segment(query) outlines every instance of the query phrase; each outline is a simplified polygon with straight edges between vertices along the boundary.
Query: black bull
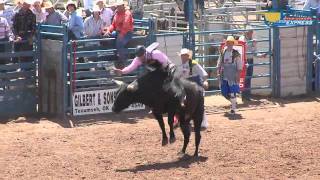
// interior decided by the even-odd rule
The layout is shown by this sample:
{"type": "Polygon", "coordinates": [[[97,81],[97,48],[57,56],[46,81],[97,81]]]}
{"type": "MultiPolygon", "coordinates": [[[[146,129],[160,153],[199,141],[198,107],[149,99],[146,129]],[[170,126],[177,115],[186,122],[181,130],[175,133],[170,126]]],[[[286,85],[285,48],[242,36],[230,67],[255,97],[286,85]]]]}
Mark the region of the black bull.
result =
{"type": "MultiPolygon", "coordinates": [[[[196,147],[194,156],[198,156],[198,148],[200,143],[201,137],[200,131],[203,118],[204,108],[204,101],[202,89],[197,85],[189,81],[176,79],[180,83],[183,85],[186,93],[186,100],[185,107],[181,108],[179,101],[170,93],[163,90],[163,85],[168,74],[158,70],[155,71],[150,72],[139,78],[134,84],[129,85],[122,83],[116,97],[112,110],[115,112],[119,112],[126,108],[133,103],[141,103],[152,108],[154,116],[158,120],[163,136],[162,145],[166,145],[168,143],[168,139],[165,130],[162,113],[168,113],[168,123],[170,127],[170,143],[175,142],[175,135],[173,129],[173,119],[175,114],[179,115],[180,126],[184,136],[184,144],[181,152],[184,154],[189,142],[191,132],[190,123],[191,119],[194,119],[195,142],[196,147]]],[[[171,86],[170,82],[168,85],[171,86]]]]}

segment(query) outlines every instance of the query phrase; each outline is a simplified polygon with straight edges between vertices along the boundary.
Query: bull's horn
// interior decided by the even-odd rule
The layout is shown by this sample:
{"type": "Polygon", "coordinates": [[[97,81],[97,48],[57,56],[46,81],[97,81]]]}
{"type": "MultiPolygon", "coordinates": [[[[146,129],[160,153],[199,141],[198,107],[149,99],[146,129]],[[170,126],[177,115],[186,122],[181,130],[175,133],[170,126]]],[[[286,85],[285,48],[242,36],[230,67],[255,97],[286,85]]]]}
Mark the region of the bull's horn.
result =
{"type": "Polygon", "coordinates": [[[112,79],[114,80],[111,81],[113,82],[119,86],[122,86],[120,85],[125,84],[121,81],[112,79]]]}
{"type": "Polygon", "coordinates": [[[127,90],[130,91],[135,91],[135,88],[133,84],[129,84],[127,87],[127,90]]]}
{"type": "Polygon", "coordinates": [[[127,90],[133,92],[137,90],[138,88],[138,83],[136,79],[135,81],[134,81],[127,86],[127,90]]]}

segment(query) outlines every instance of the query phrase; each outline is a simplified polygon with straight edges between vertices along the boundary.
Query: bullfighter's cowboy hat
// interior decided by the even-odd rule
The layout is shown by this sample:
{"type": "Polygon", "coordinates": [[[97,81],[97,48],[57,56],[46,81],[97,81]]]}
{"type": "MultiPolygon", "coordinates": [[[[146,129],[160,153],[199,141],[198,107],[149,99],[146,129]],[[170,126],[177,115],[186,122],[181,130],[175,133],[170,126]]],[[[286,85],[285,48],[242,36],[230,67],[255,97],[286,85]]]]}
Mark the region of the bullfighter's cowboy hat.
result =
{"type": "Polygon", "coordinates": [[[193,55],[192,51],[186,48],[183,48],[183,50],[182,48],[178,54],[179,56],[184,55],[188,55],[190,60],[191,58],[192,60],[192,53],[193,55]]]}

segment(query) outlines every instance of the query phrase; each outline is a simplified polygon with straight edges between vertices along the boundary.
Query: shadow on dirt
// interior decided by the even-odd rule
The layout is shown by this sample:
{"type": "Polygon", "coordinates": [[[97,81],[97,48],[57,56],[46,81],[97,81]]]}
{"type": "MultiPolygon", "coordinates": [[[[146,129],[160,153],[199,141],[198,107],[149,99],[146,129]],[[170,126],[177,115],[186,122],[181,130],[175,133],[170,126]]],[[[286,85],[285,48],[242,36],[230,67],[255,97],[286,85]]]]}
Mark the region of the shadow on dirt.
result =
{"type": "Polygon", "coordinates": [[[148,114],[148,111],[144,110],[140,110],[142,111],[128,112],[122,112],[117,114],[115,113],[97,115],[93,115],[81,116],[75,118],[71,118],[75,126],[87,126],[101,124],[121,123],[132,124],[138,123],[139,120],[146,118],[154,118],[152,114],[148,114]]]}
{"type": "MultiPolygon", "coordinates": [[[[249,109],[266,109],[280,107],[284,107],[288,104],[302,102],[312,102],[317,101],[315,102],[320,102],[320,96],[314,95],[302,95],[300,96],[295,96],[283,98],[275,98],[260,96],[253,96],[249,99],[243,99],[243,103],[237,105],[237,109],[240,111],[248,110],[249,109]]],[[[213,114],[223,114],[231,120],[237,120],[242,119],[241,115],[236,115],[236,117],[235,118],[228,115],[227,114],[226,112],[230,111],[230,106],[218,106],[213,105],[209,106],[205,107],[206,114],[210,115],[213,114]]]]}
{"type": "Polygon", "coordinates": [[[96,125],[103,124],[119,123],[134,124],[141,120],[145,118],[154,119],[153,115],[152,114],[148,114],[148,110],[140,110],[142,111],[128,112],[123,112],[118,114],[112,113],[107,114],[89,115],[73,117],[67,117],[64,119],[61,117],[52,116],[48,115],[29,116],[13,117],[0,117],[0,124],[19,123],[40,123],[40,121],[44,121],[45,120],[50,121],[59,125],[64,128],[67,128],[81,126],[81,127],[86,126],[96,125]]]}
{"type": "Polygon", "coordinates": [[[241,114],[235,113],[236,114],[232,114],[228,112],[224,113],[224,116],[228,118],[230,120],[240,120],[244,119],[241,114]]]}
{"type": "Polygon", "coordinates": [[[139,165],[134,168],[130,169],[119,169],[115,171],[118,172],[131,172],[135,173],[143,171],[156,170],[166,170],[176,168],[189,168],[191,164],[195,163],[206,162],[208,159],[208,157],[206,157],[200,156],[196,158],[192,156],[188,155],[184,155],[183,157],[179,158],[176,160],[171,162],[155,163],[153,164],[139,165]]]}
{"type": "Polygon", "coordinates": [[[302,102],[311,102],[315,101],[320,102],[320,96],[314,95],[301,95],[299,96],[289,96],[284,98],[280,98],[266,97],[268,98],[261,96],[252,96],[249,100],[245,99],[243,99],[243,104],[241,104],[237,107],[241,108],[244,108],[254,106],[273,105],[278,105],[281,107],[285,107],[286,103],[287,104],[302,102]]]}
{"type": "MultiPolygon", "coordinates": [[[[0,117],[0,124],[15,123],[38,123],[43,120],[47,120],[58,124],[62,127],[67,128],[77,126],[86,126],[102,124],[120,123],[133,124],[137,123],[142,119],[146,118],[150,119],[154,119],[153,115],[148,114],[148,110],[140,110],[142,111],[128,112],[123,112],[118,114],[112,113],[108,114],[90,115],[81,116],[73,117],[68,117],[65,119],[51,116],[41,115],[18,117],[0,117]]],[[[300,102],[320,102],[320,95],[304,95],[302,96],[298,96],[283,98],[268,98],[260,96],[252,96],[250,100],[244,100],[243,104],[239,104],[238,107],[239,111],[243,111],[249,109],[264,109],[273,108],[284,107],[288,104],[300,102]]],[[[218,106],[212,105],[210,106],[206,106],[205,109],[207,115],[214,114],[223,114],[231,120],[240,120],[244,118],[239,114],[231,115],[227,113],[231,108],[228,106],[218,106]]],[[[166,118],[163,119],[166,120],[166,118]]]]}
{"type": "Polygon", "coordinates": [[[21,117],[1,117],[0,120],[0,124],[15,123],[29,123],[36,124],[40,122],[40,118],[35,116],[25,116],[21,117]]]}

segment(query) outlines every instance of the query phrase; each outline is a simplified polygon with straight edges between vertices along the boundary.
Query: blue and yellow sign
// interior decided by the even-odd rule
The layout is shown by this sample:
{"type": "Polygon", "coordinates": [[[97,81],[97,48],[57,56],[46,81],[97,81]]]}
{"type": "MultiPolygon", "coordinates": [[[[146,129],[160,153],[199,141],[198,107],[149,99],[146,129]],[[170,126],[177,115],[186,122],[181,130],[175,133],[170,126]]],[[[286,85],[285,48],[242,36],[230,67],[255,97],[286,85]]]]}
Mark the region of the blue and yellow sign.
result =
{"type": "Polygon", "coordinates": [[[268,12],[258,13],[263,15],[265,19],[266,24],[271,25],[281,26],[300,25],[312,25],[315,19],[314,17],[309,14],[305,13],[306,14],[300,13],[296,13],[293,11],[290,13],[287,12],[285,13],[281,11],[282,12],[274,12],[270,11],[268,12]]]}

